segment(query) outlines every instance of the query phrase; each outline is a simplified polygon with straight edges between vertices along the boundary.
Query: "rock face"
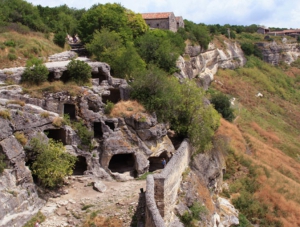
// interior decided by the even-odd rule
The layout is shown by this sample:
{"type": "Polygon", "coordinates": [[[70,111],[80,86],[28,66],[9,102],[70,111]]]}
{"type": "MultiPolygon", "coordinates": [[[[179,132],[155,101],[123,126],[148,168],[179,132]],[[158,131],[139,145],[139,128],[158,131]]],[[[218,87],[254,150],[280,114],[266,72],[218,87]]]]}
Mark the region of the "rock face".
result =
{"type": "Polygon", "coordinates": [[[175,74],[179,79],[183,79],[190,78],[188,79],[196,78],[200,78],[204,88],[207,89],[210,83],[213,79],[215,74],[219,68],[224,68],[233,69],[239,67],[244,66],[246,62],[243,52],[240,47],[236,42],[224,41],[226,47],[223,49],[216,48],[213,43],[210,44],[208,50],[204,52],[201,52],[201,48],[198,46],[187,46],[185,50],[185,58],[180,56],[177,62],[177,66],[180,70],[180,72],[175,74]],[[187,61],[186,56],[188,59],[187,61]]]}
{"type": "MultiPolygon", "coordinates": [[[[106,63],[92,62],[84,59],[92,68],[94,84],[91,88],[81,87],[80,95],[75,96],[65,91],[54,93],[44,93],[44,99],[36,98],[24,93],[22,87],[18,85],[0,86],[0,110],[8,113],[9,117],[5,118],[0,116],[0,154],[5,155],[6,168],[4,173],[0,174],[0,226],[21,226],[29,220],[46,202],[38,197],[37,190],[28,166],[35,158],[29,148],[25,151],[15,136],[15,132],[22,133],[27,139],[27,148],[33,137],[39,136],[46,140],[50,138],[61,141],[65,146],[67,152],[79,158],[75,165],[74,174],[79,175],[88,175],[95,178],[95,188],[100,191],[105,191],[105,185],[101,184],[100,179],[110,180],[114,178],[123,181],[132,179],[141,175],[148,171],[151,166],[150,158],[156,159],[169,158],[174,151],[174,147],[167,135],[167,125],[157,123],[156,116],[143,113],[143,117],[134,116],[112,118],[104,114],[105,104],[107,100],[115,103],[128,98],[128,86],[125,80],[114,78],[110,75],[110,67],[106,63]],[[71,121],[82,121],[87,129],[95,133],[90,147],[83,145],[77,132],[71,126],[62,124],[55,124],[54,121],[61,121],[64,114],[69,114],[71,121]]],[[[67,61],[46,63],[47,67],[56,80],[65,73],[67,61]]],[[[21,69],[6,69],[0,71],[0,80],[4,83],[9,79],[16,82],[20,82],[21,69]]]]}
{"type": "Polygon", "coordinates": [[[270,43],[257,43],[258,48],[262,51],[263,59],[266,62],[274,65],[278,65],[280,62],[284,62],[288,64],[290,64],[296,60],[300,55],[300,49],[299,45],[295,43],[293,44],[284,43],[280,44],[274,41],[270,43]]]}

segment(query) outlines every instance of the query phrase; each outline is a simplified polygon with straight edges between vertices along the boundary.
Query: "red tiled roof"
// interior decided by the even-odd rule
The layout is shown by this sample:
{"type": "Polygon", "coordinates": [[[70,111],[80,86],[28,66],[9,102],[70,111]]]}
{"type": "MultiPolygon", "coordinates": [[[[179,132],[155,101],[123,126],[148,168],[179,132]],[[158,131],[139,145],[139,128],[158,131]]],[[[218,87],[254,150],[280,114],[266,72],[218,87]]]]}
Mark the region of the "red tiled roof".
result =
{"type": "Polygon", "coordinates": [[[170,14],[172,14],[172,12],[163,12],[161,13],[142,13],[142,18],[145,19],[164,19],[169,18],[170,14]]]}
{"type": "Polygon", "coordinates": [[[289,29],[291,30],[284,30],[284,32],[300,32],[300,29],[291,29],[293,30],[289,29]]]}

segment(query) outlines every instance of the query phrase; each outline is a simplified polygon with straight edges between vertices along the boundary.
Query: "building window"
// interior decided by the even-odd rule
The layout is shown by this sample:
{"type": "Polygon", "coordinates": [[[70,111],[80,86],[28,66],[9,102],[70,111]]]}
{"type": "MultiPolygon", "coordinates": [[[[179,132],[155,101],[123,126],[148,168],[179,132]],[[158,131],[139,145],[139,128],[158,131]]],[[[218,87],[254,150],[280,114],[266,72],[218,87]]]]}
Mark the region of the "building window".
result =
{"type": "Polygon", "coordinates": [[[159,27],[159,23],[157,23],[157,27],[159,27]]]}

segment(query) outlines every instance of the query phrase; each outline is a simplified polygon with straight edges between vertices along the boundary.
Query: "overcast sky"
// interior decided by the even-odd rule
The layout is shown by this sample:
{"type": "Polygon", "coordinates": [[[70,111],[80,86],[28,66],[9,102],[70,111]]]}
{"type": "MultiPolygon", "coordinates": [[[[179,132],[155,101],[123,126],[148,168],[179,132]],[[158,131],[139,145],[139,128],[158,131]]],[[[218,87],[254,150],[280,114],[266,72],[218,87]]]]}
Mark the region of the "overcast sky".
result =
{"type": "Polygon", "coordinates": [[[300,0],[181,0],[125,0],[107,1],[101,0],[26,0],[34,5],[50,6],[51,7],[57,6],[65,4],[71,7],[79,9],[83,8],[88,9],[93,5],[99,3],[103,4],[116,2],[136,13],[155,12],[174,12],[176,16],[181,16],[185,19],[190,20],[196,23],[214,24],[249,25],[254,24],[267,26],[271,27],[300,28],[300,0]]]}

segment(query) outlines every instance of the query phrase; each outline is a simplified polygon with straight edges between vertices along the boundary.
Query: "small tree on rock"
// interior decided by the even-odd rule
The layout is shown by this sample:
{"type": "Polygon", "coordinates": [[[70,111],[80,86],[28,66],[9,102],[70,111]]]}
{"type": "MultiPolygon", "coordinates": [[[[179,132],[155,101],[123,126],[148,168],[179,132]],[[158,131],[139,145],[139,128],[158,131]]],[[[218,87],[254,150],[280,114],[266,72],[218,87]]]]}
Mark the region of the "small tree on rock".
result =
{"type": "Polygon", "coordinates": [[[26,83],[34,85],[39,85],[44,82],[47,81],[49,72],[46,66],[42,64],[42,60],[35,58],[31,58],[33,59],[29,59],[26,64],[26,68],[22,76],[21,81],[24,83],[26,83]]]}
{"type": "Polygon", "coordinates": [[[67,66],[67,68],[71,81],[73,81],[80,85],[82,85],[90,82],[91,74],[91,67],[86,63],[82,61],[78,60],[72,60],[67,66]]]}

